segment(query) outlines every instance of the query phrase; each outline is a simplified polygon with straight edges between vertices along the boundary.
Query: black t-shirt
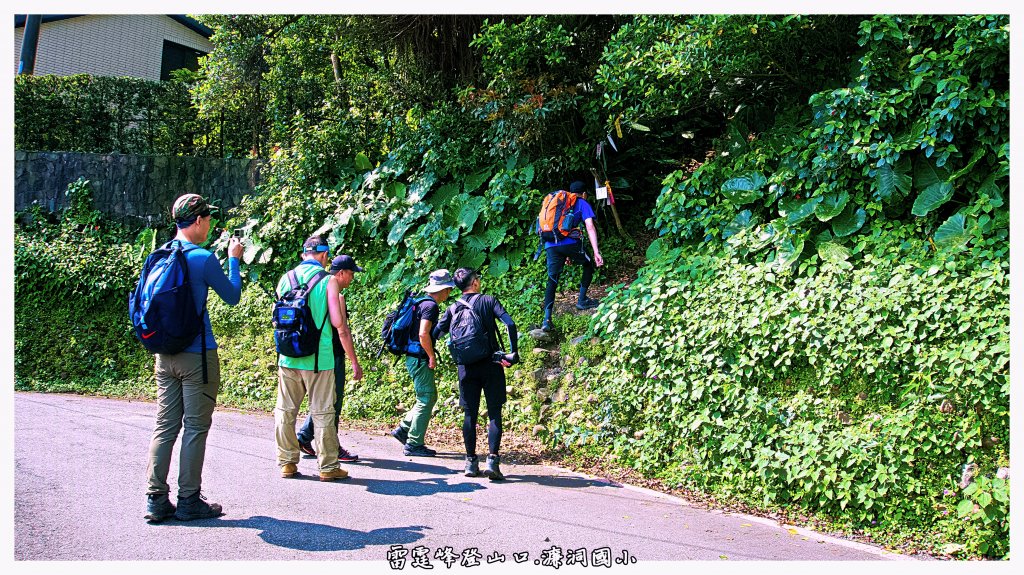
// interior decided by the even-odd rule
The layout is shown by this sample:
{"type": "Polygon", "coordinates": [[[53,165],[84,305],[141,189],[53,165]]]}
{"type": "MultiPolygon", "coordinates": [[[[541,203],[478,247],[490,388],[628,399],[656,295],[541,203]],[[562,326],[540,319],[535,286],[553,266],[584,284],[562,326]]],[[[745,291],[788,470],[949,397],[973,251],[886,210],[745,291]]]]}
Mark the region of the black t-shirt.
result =
{"type": "MultiPolygon", "coordinates": [[[[497,318],[508,315],[498,299],[492,296],[478,293],[470,293],[461,295],[462,300],[468,302],[481,321],[487,335],[492,351],[502,350],[508,352],[512,342],[502,341],[503,345],[499,344],[497,333],[497,318]]],[[[448,333],[455,309],[455,305],[449,305],[437,326],[434,333],[448,333]]]]}
{"type": "MultiPolygon", "coordinates": [[[[438,303],[432,298],[427,295],[427,299],[415,305],[413,313],[413,318],[410,333],[412,339],[417,340],[420,329],[421,321],[425,319],[431,323],[431,327],[436,327],[440,313],[438,303]]],[[[436,344],[436,337],[431,329],[431,342],[436,344]]],[[[421,352],[420,357],[427,357],[425,352],[421,352]]]]}

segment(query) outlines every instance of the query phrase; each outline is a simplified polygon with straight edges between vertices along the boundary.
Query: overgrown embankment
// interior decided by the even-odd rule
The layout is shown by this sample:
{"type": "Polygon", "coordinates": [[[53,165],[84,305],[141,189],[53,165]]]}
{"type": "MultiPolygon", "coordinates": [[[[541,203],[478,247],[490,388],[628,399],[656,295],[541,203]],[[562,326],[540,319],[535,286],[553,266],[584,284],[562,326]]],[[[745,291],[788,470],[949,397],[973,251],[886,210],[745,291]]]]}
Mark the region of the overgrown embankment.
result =
{"type": "MultiPolygon", "coordinates": [[[[403,98],[415,59],[396,66],[305,67],[330,106],[274,115],[272,132],[288,143],[275,152],[259,193],[246,199],[225,224],[246,233],[243,303],[232,310],[213,299],[210,309],[222,351],[225,404],[269,410],[276,388],[266,290],[297,258],[297,245],[315,230],[367,268],[348,291],[356,342],[368,377],[348,389],[344,416],[390,420],[411,398],[404,369],[386,357],[375,359],[380,321],[406,288],[422,284],[431,268],[469,266],[484,270],[484,291],[499,296],[523,330],[540,321],[544,273],[530,229],[542,194],[599,167],[610,173],[627,230],[656,235],[638,275],[615,282],[595,316],[559,315],[559,343],[524,342],[524,363],[512,370],[506,422],[572,454],[612,461],[673,486],[780,513],[803,514],[840,529],[959,558],[1008,556],[1009,464],[1009,30],[1006,16],[704,16],[532,17],[482,24],[472,42],[482,73],[442,87],[417,85],[436,99],[403,98]],[[349,92],[355,82],[389,89],[349,92]]],[[[148,387],[150,362],[131,340],[124,317],[127,290],[154,236],[152,229],[135,239],[76,207],[58,224],[20,227],[16,236],[16,380],[19,388],[135,393],[148,387]],[[52,354],[55,337],[67,353],[52,354]]],[[[267,39],[263,64],[285,79],[308,24],[346,32],[361,21],[322,16],[281,21],[282,40],[267,39]]],[[[599,277],[620,279],[644,247],[604,229],[601,248],[609,265],[599,277]]],[[[453,367],[443,361],[437,417],[441,425],[458,423],[453,367]]],[[[230,42],[209,61],[245,65],[258,59],[230,42]]],[[[294,102],[285,81],[267,85],[279,113],[294,102]]],[[[243,34],[252,16],[222,21],[224,34],[243,34]]],[[[562,286],[570,289],[580,272],[570,266],[562,286]]],[[[373,45],[373,57],[391,57],[391,47],[373,45]]]]}

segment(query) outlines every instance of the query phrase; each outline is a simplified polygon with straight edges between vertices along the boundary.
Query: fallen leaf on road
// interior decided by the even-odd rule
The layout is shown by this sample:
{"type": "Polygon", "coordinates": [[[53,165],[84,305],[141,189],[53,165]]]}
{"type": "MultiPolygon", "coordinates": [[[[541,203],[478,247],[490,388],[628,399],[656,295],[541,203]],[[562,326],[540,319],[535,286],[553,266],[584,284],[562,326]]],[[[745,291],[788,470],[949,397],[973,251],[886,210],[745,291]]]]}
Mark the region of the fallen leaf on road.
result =
{"type": "Polygon", "coordinates": [[[752,524],[748,523],[745,523],[740,525],[741,529],[743,527],[752,527],[752,524]]]}
{"type": "Polygon", "coordinates": [[[798,531],[797,530],[793,528],[790,528],[786,530],[792,535],[797,535],[798,533],[798,531]]]}
{"type": "Polygon", "coordinates": [[[718,557],[722,560],[728,560],[728,557],[725,555],[721,555],[718,557]]]}

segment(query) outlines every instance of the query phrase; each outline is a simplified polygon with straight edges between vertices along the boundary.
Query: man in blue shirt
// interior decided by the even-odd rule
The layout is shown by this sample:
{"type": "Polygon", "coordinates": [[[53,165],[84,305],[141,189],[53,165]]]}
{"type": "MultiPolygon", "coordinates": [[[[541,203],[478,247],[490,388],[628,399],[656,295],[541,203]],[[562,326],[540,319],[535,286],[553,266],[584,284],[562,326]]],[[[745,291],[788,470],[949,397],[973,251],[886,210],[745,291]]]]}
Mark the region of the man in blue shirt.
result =
{"type": "Polygon", "coordinates": [[[544,242],[547,259],[547,267],[548,277],[545,292],[543,330],[548,331],[553,330],[552,317],[556,290],[560,275],[567,260],[582,266],[583,270],[576,307],[581,310],[596,308],[599,304],[598,300],[587,297],[587,291],[591,283],[595,266],[599,267],[603,266],[604,261],[598,247],[597,233],[594,223],[595,212],[586,200],[586,187],[581,181],[575,181],[570,185],[569,192],[577,195],[578,198],[573,207],[573,222],[584,223],[594,256],[592,260],[585,250],[583,243],[579,238],[571,236],[556,242],[544,242]]]}
{"type": "Polygon", "coordinates": [[[237,238],[231,238],[228,248],[228,275],[224,272],[218,259],[209,251],[198,246],[206,243],[211,228],[211,206],[199,194],[187,194],[177,198],[172,210],[178,232],[173,241],[181,242],[186,254],[190,283],[196,305],[195,313],[202,313],[205,333],[201,333],[186,349],[178,354],[155,354],[155,376],[158,392],[158,408],[156,424],[149,451],[147,520],[159,522],[173,515],[180,521],[216,517],[223,514],[221,504],[207,503],[201,492],[201,477],[207,437],[211,423],[220,381],[217,347],[206,306],[209,288],[213,288],[219,297],[229,305],[237,305],[241,296],[241,282],[239,260],[244,248],[237,238]],[[174,443],[183,427],[178,473],[178,507],[170,502],[167,480],[174,443]]]}

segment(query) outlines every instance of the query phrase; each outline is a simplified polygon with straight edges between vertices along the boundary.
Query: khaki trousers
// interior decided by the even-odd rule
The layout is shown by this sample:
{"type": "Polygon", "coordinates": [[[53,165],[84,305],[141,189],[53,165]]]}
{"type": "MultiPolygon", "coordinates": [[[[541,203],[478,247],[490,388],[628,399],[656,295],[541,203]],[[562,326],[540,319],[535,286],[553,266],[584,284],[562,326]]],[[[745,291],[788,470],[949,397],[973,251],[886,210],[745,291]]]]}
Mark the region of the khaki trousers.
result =
{"type": "Polygon", "coordinates": [[[338,468],[338,441],[336,429],[334,405],[335,401],[334,370],[325,370],[317,372],[279,366],[279,384],[275,411],[275,435],[277,446],[277,460],[280,467],[288,463],[298,463],[300,454],[295,428],[296,419],[302,400],[308,394],[310,415],[313,420],[314,432],[313,445],[317,455],[320,472],[327,472],[338,468]]]}
{"type": "Polygon", "coordinates": [[[206,442],[219,389],[220,376],[217,350],[207,350],[207,382],[203,382],[202,357],[199,353],[155,354],[155,374],[158,409],[156,423],[149,451],[147,494],[169,494],[169,486],[167,482],[172,452],[180,430],[184,427],[179,458],[178,481],[178,498],[185,498],[201,490],[201,477],[205,456],[206,442]]]}

